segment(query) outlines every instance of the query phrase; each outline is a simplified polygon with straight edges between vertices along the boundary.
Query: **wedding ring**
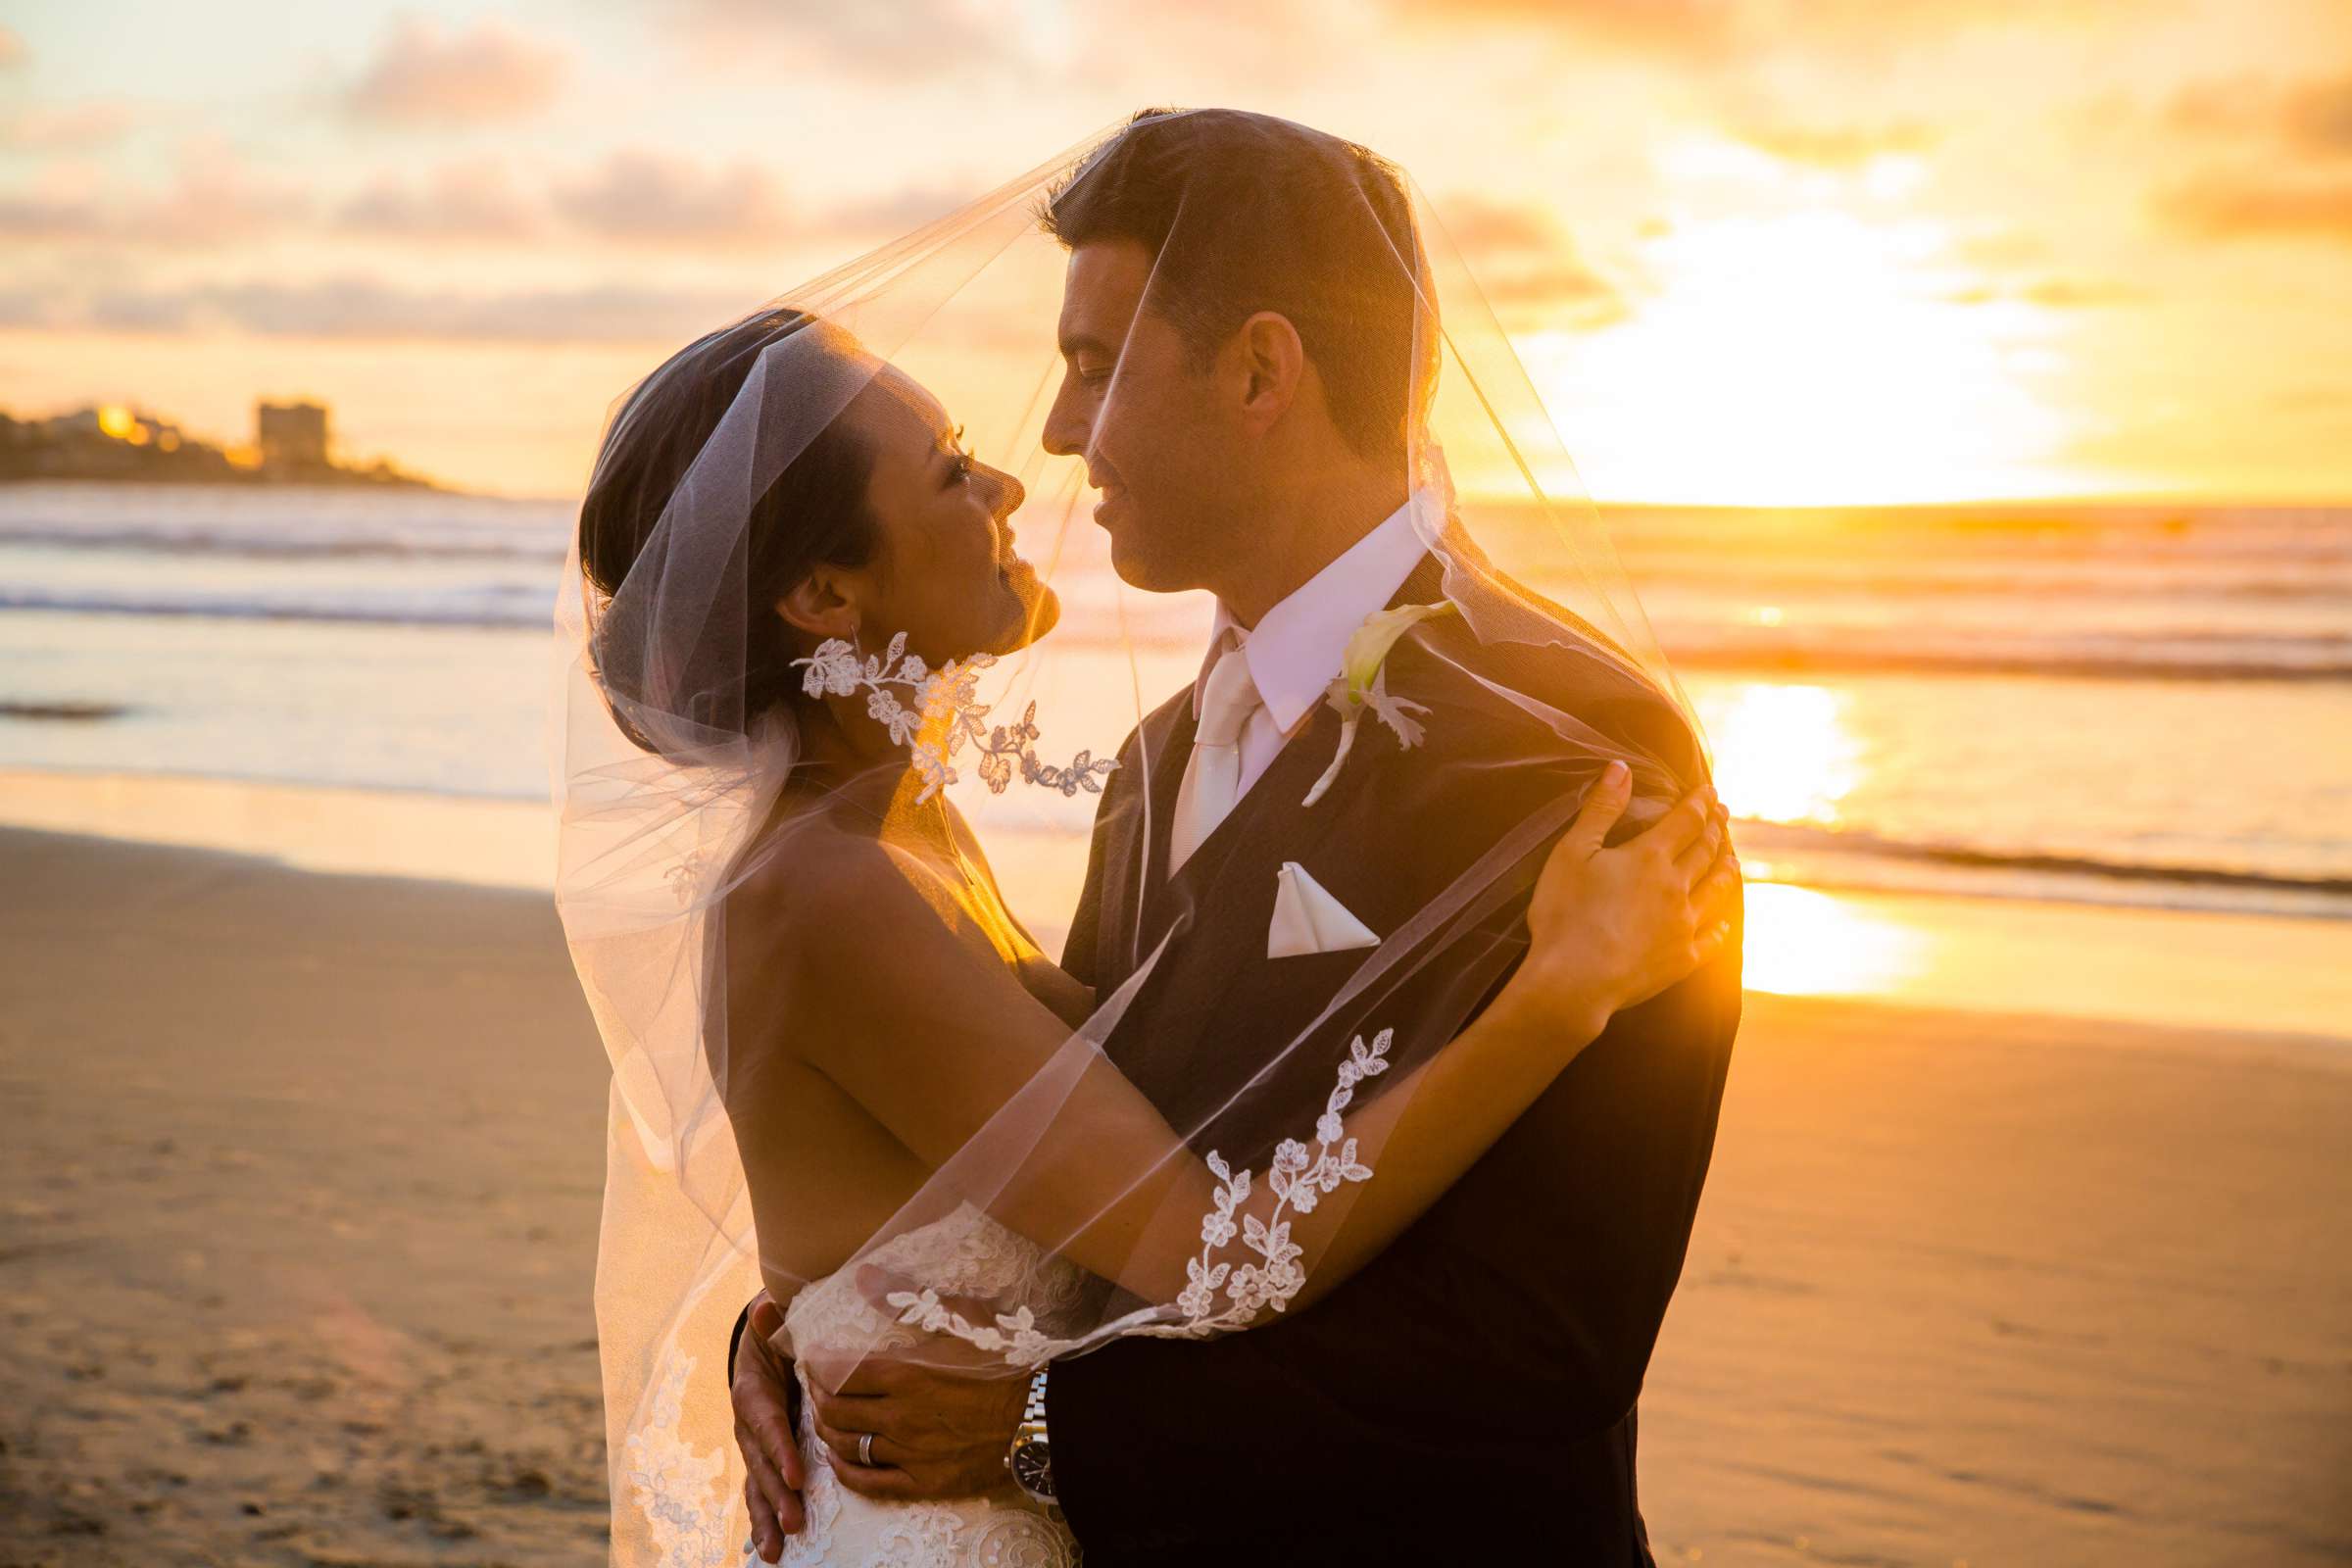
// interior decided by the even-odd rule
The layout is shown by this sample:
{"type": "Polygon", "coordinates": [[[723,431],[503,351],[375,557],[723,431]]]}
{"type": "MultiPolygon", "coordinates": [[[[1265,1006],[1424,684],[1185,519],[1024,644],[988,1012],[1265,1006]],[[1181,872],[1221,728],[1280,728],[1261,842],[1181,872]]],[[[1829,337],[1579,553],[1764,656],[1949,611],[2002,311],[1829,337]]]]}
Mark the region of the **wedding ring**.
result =
{"type": "Polygon", "coordinates": [[[858,1448],[858,1465],[863,1468],[872,1468],[874,1464],[872,1446],[875,1434],[869,1433],[860,1434],[858,1448]]]}

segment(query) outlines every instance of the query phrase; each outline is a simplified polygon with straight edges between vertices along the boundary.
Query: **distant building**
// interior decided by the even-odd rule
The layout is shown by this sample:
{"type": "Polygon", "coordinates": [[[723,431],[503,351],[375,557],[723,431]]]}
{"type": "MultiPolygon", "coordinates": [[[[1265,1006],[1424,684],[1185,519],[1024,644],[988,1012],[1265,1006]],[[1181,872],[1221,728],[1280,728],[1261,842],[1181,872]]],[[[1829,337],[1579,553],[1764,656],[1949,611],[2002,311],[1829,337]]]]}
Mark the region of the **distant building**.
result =
{"type": "Polygon", "coordinates": [[[185,483],[272,482],[308,485],[354,485],[432,488],[429,481],[405,473],[380,457],[368,466],[338,466],[328,456],[328,412],[322,405],[304,403],[256,405],[256,442],[222,448],[184,431],[177,423],[127,404],[103,404],[45,416],[20,417],[0,410],[0,482],[62,479],[185,483]]]}
{"type": "Polygon", "coordinates": [[[256,441],[266,468],[323,468],[328,463],[328,411],[323,405],[308,402],[274,404],[265,401],[256,404],[256,441]]]}

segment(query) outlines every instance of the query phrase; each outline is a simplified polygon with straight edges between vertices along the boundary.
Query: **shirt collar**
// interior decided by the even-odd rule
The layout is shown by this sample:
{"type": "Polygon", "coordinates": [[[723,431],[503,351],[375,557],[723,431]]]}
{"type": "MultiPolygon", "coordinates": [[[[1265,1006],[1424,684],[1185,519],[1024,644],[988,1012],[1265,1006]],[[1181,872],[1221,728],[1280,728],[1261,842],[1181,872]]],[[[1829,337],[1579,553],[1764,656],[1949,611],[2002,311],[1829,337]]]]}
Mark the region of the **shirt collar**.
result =
{"type": "Polygon", "coordinates": [[[1367,616],[1385,608],[1428,549],[1414,521],[1427,501],[1418,493],[1262,616],[1254,629],[1243,628],[1220,600],[1217,608],[1208,656],[1193,696],[1197,718],[1207,674],[1231,637],[1238,641],[1249,662],[1252,680],[1270,717],[1285,734],[1304,717],[1341,670],[1347,645],[1367,616]]]}

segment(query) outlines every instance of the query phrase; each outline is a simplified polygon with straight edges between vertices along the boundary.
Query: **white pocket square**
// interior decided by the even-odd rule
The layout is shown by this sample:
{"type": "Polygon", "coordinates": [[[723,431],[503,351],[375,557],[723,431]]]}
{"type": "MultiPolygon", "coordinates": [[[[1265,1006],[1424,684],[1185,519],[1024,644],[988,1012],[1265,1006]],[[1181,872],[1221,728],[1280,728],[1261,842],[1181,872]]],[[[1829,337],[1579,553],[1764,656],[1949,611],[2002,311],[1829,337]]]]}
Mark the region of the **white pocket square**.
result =
{"type": "Polygon", "coordinates": [[[1278,873],[1277,898],[1268,933],[1267,958],[1377,947],[1379,938],[1297,862],[1284,862],[1278,873]]]}

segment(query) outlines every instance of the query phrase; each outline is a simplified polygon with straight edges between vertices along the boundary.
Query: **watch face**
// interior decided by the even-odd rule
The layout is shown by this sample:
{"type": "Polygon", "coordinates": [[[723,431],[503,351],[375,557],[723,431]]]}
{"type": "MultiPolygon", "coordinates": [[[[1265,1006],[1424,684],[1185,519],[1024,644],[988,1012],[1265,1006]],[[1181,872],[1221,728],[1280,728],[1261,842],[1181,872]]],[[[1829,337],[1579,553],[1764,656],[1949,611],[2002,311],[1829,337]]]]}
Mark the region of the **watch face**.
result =
{"type": "Polygon", "coordinates": [[[1041,1442],[1022,1443],[1011,1455],[1011,1471],[1016,1484],[1032,1494],[1052,1494],[1050,1459],[1047,1446],[1041,1442]]]}

